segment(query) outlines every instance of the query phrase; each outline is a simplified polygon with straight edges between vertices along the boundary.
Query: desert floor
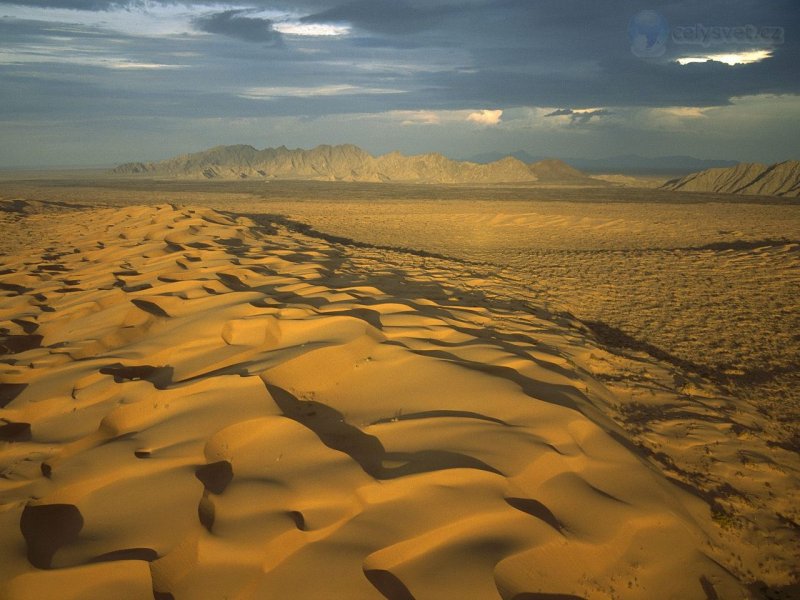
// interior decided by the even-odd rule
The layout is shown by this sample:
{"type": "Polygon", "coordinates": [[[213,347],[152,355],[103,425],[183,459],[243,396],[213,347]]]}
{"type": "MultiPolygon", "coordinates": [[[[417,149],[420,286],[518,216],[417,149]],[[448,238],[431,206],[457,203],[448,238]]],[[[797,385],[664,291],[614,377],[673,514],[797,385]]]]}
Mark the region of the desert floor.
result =
{"type": "Polygon", "coordinates": [[[800,209],[789,202],[630,190],[532,190],[284,183],[129,182],[32,179],[0,182],[0,341],[5,351],[0,368],[0,586],[7,598],[501,598],[792,598],[798,595],[800,472],[797,441],[800,209]]]}

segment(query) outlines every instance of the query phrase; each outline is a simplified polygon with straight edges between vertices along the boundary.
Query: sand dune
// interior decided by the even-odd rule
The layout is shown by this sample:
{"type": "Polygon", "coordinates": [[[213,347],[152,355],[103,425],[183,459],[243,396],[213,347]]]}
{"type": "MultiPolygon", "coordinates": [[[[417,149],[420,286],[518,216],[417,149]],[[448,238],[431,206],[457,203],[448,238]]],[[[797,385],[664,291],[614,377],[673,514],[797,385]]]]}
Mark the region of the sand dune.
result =
{"type": "Polygon", "coordinates": [[[399,193],[389,202],[370,203],[342,198],[333,211],[329,200],[271,203],[253,201],[236,204],[241,212],[281,212],[324,233],[384,246],[403,247],[494,265],[492,272],[507,276],[497,289],[505,295],[565,309],[587,323],[597,323],[618,342],[649,350],[714,378],[737,396],[749,398],[785,428],[784,441],[800,443],[800,344],[796,289],[800,286],[800,252],[796,232],[800,230],[800,216],[792,202],[776,199],[767,204],[750,203],[752,197],[720,196],[710,202],[710,196],[657,191],[664,196],[616,191],[617,201],[587,201],[593,195],[587,191],[570,195],[568,201],[526,199],[512,201],[468,199],[407,200],[399,193]]]}
{"type": "MultiPolygon", "coordinates": [[[[707,382],[643,355],[613,353],[596,342],[587,328],[567,315],[501,297],[502,281],[471,272],[469,267],[381,249],[347,249],[279,227],[199,208],[166,205],[61,213],[49,233],[64,243],[0,258],[0,314],[4,357],[0,374],[0,573],[6,598],[373,598],[377,599],[758,598],[757,580],[776,590],[790,583],[797,553],[798,454],[768,444],[756,434],[765,424],[756,409],[732,402],[707,382]]],[[[496,226],[526,218],[498,216],[496,226]]]]}

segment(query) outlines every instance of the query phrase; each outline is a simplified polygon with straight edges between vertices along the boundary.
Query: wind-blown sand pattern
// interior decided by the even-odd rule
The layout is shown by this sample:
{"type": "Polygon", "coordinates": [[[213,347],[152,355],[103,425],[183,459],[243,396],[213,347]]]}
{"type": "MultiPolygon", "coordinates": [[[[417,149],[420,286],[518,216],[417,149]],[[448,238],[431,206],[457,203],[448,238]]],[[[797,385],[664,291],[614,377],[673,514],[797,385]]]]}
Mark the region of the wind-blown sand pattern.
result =
{"type": "MultiPolygon", "coordinates": [[[[737,201],[736,196],[720,197],[713,203],[684,193],[650,198],[650,192],[617,193],[618,201],[598,201],[596,192],[575,194],[569,201],[552,200],[500,201],[393,201],[368,205],[357,201],[339,201],[332,211],[329,202],[282,202],[274,208],[321,231],[374,244],[408,247],[492,264],[511,279],[503,285],[507,292],[535,303],[561,307],[591,325],[609,341],[642,349],[715,379],[733,394],[751,400],[777,420],[791,444],[800,449],[800,306],[796,290],[800,288],[800,216],[795,205],[777,200],[762,204],[737,201]]],[[[252,202],[248,210],[267,211],[270,204],[252,202]]]]}
{"type": "Polygon", "coordinates": [[[573,317],[508,297],[503,279],[469,264],[380,249],[342,247],[262,220],[261,224],[204,208],[163,206],[59,212],[45,238],[61,239],[60,245],[0,258],[0,315],[4,353],[0,394],[0,575],[6,598],[373,598],[377,599],[746,598],[770,588],[773,597],[787,597],[798,556],[798,455],[770,442],[764,417],[749,404],[732,401],[706,381],[642,353],[611,352],[573,317]]]}

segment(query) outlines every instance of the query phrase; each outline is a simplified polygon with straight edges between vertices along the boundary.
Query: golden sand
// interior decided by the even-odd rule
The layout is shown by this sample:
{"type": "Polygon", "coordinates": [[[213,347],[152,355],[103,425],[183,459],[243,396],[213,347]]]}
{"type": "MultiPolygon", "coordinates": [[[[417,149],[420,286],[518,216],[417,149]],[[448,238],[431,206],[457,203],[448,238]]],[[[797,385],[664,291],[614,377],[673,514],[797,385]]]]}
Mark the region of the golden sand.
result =
{"type": "Polygon", "coordinates": [[[709,381],[641,352],[611,351],[571,315],[510,296],[504,276],[465,263],[376,248],[343,247],[262,219],[257,222],[204,208],[170,205],[72,210],[41,204],[39,217],[8,219],[3,227],[39,231],[24,251],[0,257],[0,325],[4,329],[0,395],[0,579],[6,598],[346,598],[350,599],[745,598],[756,593],[755,581],[777,590],[791,584],[797,562],[800,495],[798,454],[769,442],[770,422],[751,404],[734,400],[709,381]]]}

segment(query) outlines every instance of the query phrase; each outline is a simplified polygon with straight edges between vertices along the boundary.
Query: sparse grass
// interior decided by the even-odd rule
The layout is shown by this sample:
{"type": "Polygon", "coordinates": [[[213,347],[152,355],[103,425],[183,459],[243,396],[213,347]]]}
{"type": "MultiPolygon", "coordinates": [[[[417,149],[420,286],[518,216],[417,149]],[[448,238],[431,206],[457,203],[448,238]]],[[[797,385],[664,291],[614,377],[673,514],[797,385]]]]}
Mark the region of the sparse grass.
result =
{"type": "Polygon", "coordinates": [[[713,521],[722,528],[728,530],[741,530],[744,524],[740,518],[717,505],[717,506],[712,507],[712,517],[713,521]]]}

